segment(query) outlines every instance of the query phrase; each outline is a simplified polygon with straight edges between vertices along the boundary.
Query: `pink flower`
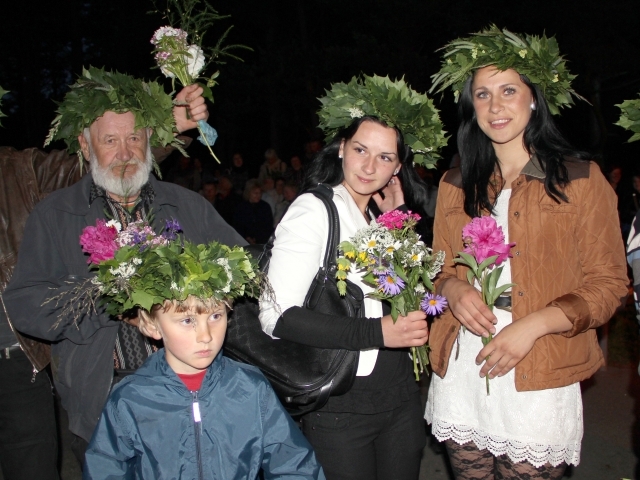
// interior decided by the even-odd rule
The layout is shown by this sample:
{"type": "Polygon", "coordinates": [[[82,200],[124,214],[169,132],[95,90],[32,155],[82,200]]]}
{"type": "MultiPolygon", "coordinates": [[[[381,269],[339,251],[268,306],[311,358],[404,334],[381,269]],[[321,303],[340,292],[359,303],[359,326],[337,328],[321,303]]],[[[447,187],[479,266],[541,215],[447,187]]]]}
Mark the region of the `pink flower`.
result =
{"type": "Polygon", "coordinates": [[[465,247],[463,252],[474,256],[479,265],[490,256],[499,255],[494,264],[498,266],[510,256],[510,250],[516,243],[505,244],[504,234],[501,227],[497,225],[496,220],[489,216],[475,217],[471,222],[464,227],[462,231],[463,240],[465,247]]]}
{"type": "Polygon", "coordinates": [[[112,259],[118,247],[116,243],[116,238],[118,234],[117,229],[113,226],[107,226],[105,220],[98,219],[95,226],[88,226],[84,228],[80,238],[80,242],[83,252],[89,253],[88,263],[98,264],[103,261],[112,259]]]}
{"type": "Polygon", "coordinates": [[[406,213],[396,210],[392,210],[379,216],[376,220],[377,223],[381,225],[390,230],[395,229],[399,229],[403,228],[405,222],[409,220],[414,219],[416,222],[420,220],[421,217],[417,214],[411,213],[411,210],[406,213]]]}

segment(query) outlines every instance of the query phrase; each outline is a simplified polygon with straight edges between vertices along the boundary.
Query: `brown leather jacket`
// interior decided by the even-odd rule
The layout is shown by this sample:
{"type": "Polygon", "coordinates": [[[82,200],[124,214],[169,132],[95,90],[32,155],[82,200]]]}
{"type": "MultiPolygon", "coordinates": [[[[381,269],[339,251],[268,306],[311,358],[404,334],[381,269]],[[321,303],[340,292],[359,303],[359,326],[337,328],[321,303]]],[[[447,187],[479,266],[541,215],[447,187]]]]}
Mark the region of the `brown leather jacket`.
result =
{"type": "MultiPolygon", "coordinates": [[[[65,151],[53,151],[49,153],[33,148],[19,151],[11,147],[0,147],[0,222],[0,308],[4,308],[1,295],[8,283],[17,261],[18,252],[27,218],[37,203],[50,193],[58,189],[73,185],[88,171],[88,165],[85,161],[81,172],[77,155],[70,155],[65,151]]],[[[24,352],[30,360],[36,371],[42,370],[50,361],[50,345],[22,335],[14,330],[24,352]]],[[[172,147],[151,149],[158,164],[173,151],[172,147]]],[[[185,149],[192,140],[187,137],[179,137],[185,144],[185,149]]]]}
{"type": "MultiPolygon", "coordinates": [[[[43,152],[34,148],[18,151],[11,147],[0,147],[0,190],[3,194],[0,199],[0,294],[3,292],[10,279],[17,260],[18,251],[22,238],[25,223],[31,211],[40,200],[53,191],[73,184],[81,177],[77,155],[70,156],[64,151],[43,152]]],[[[50,348],[48,344],[21,335],[14,330],[23,350],[37,371],[43,369],[50,362],[50,348]]],[[[85,165],[83,172],[87,170],[85,165]]]]}
{"type": "MultiPolygon", "coordinates": [[[[570,182],[563,191],[570,201],[557,203],[545,193],[543,172],[534,156],[513,183],[509,206],[509,241],[517,243],[512,249],[511,268],[512,280],[516,285],[512,290],[513,322],[546,306],[560,307],[573,324],[572,330],[559,334],[546,335],[537,340],[532,349],[515,368],[516,390],[523,391],[561,387],[589,378],[604,362],[594,329],[605,323],[624,302],[628,293],[625,254],[616,208],[615,194],[595,163],[566,159],[570,182]]],[[[454,169],[446,173],[440,184],[434,226],[434,250],[444,250],[446,255],[445,265],[436,282],[436,286],[453,276],[465,281],[467,268],[453,265],[452,259],[463,249],[461,230],[472,219],[464,212],[460,170],[454,169]]],[[[461,325],[448,310],[433,322],[430,337],[430,358],[434,372],[442,377],[447,373],[448,361],[461,325]]]]}

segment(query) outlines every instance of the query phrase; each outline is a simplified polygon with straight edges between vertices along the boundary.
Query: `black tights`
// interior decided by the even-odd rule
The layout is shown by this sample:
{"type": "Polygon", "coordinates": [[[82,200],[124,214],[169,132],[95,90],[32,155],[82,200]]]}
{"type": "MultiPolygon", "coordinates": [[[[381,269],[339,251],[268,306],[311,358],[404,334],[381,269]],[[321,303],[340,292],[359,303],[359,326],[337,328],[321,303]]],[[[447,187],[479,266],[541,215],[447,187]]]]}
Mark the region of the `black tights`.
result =
{"type": "Polygon", "coordinates": [[[472,441],[461,446],[452,440],[446,440],[445,443],[451,464],[456,480],[531,480],[536,479],[561,480],[567,465],[563,463],[555,467],[548,463],[540,467],[536,467],[527,462],[516,463],[510,460],[507,455],[497,457],[485,449],[480,451],[472,441]]]}

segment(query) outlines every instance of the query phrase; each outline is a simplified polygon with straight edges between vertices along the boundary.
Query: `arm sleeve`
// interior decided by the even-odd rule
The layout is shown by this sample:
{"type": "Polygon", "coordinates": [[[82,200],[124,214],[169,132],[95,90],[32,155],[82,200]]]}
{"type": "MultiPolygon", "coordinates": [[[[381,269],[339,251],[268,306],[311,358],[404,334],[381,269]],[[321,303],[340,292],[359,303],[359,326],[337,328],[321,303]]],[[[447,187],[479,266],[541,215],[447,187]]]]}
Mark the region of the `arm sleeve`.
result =
{"type": "Polygon", "coordinates": [[[351,350],[359,350],[375,347],[379,348],[384,347],[384,341],[380,319],[374,319],[343,317],[333,316],[315,312],[302,307],[294,306],[285,311],[283,315],[279,318],[273,331],[274,337],[280,338],[319,348],[339,348],[351,350]]]}
{"type": "Polygon", "coordinates": [[[262,385],[263,390],[261,401],[261,415],[263,431],[263,455],[262,466],[265,480],[290,479],[324,480],[325,476],[321,467],[318,462],[311,446],[304,436],[280,403],[272,389],[265,381],[262,385]]]}
{"type": "Polygon", "coordinates": [[[260,301],[260,319],[264,331],[271,336],[323,348],[344,348],[355,350],[382,345],[382,329],[380,319],[348,318],[337,317],[311,311],[302,306],[309,288],[322,262],[328,234],[328,216],[323,202],[309,193],[301,196],[292,204],[276,231],[276,238],[272,251],[268,274],[275,300],[263,296],[260,301]],[[278,334],[274,331],[278,326],[278,334]]]}
{"type": "Polygon", "coordinates": [[[135,479],[135,453],[125,429],[121,425],[116,405],[112,401],[108,401],[85,454],[85,463],[83,467],[83,480],[135,479]]]}
{"type": "Polygon", "coordinates": [[[229,246],[246,246],[248,243],[233,227],[226,222],[209,202],[202,198],[202,203],[204,211],[202,218],[204,231],[208,232],[208,236],[210,236],[210,240],[214,240],[229,246]]]}
{"type": "Polygon", "coordinates": [[[561,309],[573,325],[572,329],[561,334],[570,338],[589,329],[597,327],[607,322],[626,298],[628,293],[625,255],[616,208],[616,196],[596,164],[592,163],[590,167],[590,173],[587,186],[574,194],[578,200],[578,224],[576,234],[576,240],[583,272],[583,284],[579,288],[552,301],[549,305],[561,309]]]}
{"type": "Polygon", "coordinates": [[[27,220],[18,258],[18,262],[11,280],[4,293],[4,298],[11,321],[19,331],[38,338],[53,341],[58,341],[66,338],[77,344],[87,343],[100,328],[117,325],[117,321],[112,319],[104,312],[104,308],[98,307],[96,313],[81,315],[75,323],[71,316],[60,317],[64,302],[46,301],[55,296],[61,295],[69,297],[77,286],[89,277],[88,272],[82,275],[71,275],[67,266],[63,264],[62,256],[57,250],[56,233],[52,231],[41,210],[35,209],[27,220]]]}

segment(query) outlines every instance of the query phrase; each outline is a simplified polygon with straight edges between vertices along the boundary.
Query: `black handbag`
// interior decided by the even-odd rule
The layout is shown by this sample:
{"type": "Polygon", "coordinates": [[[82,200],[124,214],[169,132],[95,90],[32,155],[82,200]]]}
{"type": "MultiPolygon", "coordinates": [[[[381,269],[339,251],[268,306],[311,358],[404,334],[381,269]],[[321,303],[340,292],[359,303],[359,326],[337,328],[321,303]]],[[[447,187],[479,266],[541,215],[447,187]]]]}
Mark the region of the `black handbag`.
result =
{"type": "MultiPolygon", "coordinates": [[[[263,332],[259,320],[259,308],[256,299],[243,298],[236,302],[230,316],[223,353],[232,359],[258,367],[270,382],[282,403],[292,416],[296,417],[321,408],[331,396],[345,394],[352,386],[356,375],[359,357],[359,351],[317,348],[281,339],[275,340],[263,332]]],[[[323,264],[319,269],[309,289],[304,302],[304,307],[317,312],[342,316],[362,317],[364,313],[363,304],[364,297],[362,289],[347,280],[347,295],[343,297],[338,292],[335,279],[337,248],[339,240],[339,221],[336,207],[332,200],[333,192],[331,187],[321,184],[306,192],[313,194],[325,204],[329,218],[329,236],[323,264]]],[[[265,247],[249,246],[249,251],[257,258],[262,272],[267,273],[274,239],[273,235],[265,247]]]]}

